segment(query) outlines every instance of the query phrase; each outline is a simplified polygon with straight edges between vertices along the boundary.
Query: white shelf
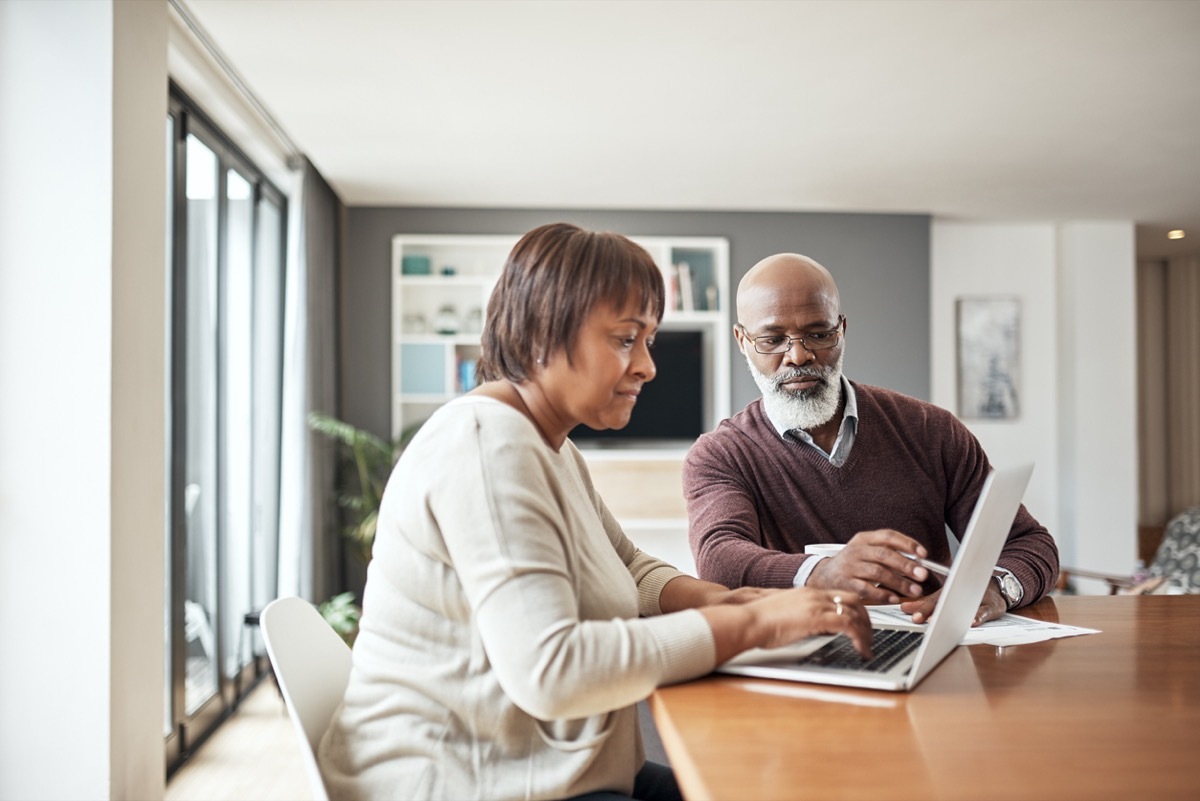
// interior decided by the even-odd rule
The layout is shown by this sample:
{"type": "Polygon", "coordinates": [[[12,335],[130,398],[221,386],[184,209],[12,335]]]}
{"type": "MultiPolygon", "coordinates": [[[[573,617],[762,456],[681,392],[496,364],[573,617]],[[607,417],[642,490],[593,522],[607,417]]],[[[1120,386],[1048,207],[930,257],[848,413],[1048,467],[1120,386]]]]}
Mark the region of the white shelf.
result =
{"type": "Polygon", "coordinates": [[[725,321],[725,313],[719,310],[715,311],[698,311],[686,312],[675,310],[664,312],[663,327],[670,326],[677,328],[689,325],[709,325],[725,321]]]}
{"type": "Polygon", "coordinates": [[[457,275],[413,275],[399,274],[396,279],[405,286],[414,287],[428,286],[433,287],[490,287],[495,280],[495,276],[457,275]]]}
{"type": "Polygon", "coordinates": [[[397,399],[402,403],[421,404],[435,404],[440,405],[454,399],[458,395],[448,394],[438,394],[402,393],[397,395],[397,399]]]}
{"type": "Polygon", "coordinates": [[[476,333],[440,334],[431,332],[418,334],[405,334],[403,342],[410,344],[427,344],[469,346],[480,346],[480,334],[476,333]]]}
{"type": "Polygon", "coordinates": [[[618,463],[633,462],[682,462],[689,448],[676,446],[660,448],[642,448],[638,447],[624,448],[588,448],[580,447],[580,452],[589,463],[614,462],[618,463]]]}

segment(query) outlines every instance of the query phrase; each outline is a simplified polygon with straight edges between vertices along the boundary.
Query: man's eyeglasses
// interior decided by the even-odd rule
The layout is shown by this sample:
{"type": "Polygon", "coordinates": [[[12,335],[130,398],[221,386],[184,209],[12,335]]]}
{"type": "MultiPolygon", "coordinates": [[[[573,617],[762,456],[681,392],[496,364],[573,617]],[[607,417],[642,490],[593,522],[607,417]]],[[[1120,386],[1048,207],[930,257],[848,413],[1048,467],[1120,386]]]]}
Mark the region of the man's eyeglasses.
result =
{"type": "Polygon", "coordinates": [[[794,342],[800,342],[801,346],[809,351],[815,351],[833,348],[839,341],[844,328],[845,317],[840,315],[834,328],[824,331],[810,332],[803,335],[794,337],[782,334],[772,334],[755,337],[751,336],[744,326],[740,326],[743,332],[751,341],[756,352],[766,355],[776,355],[786,353],[791,349],[794,342]]]}

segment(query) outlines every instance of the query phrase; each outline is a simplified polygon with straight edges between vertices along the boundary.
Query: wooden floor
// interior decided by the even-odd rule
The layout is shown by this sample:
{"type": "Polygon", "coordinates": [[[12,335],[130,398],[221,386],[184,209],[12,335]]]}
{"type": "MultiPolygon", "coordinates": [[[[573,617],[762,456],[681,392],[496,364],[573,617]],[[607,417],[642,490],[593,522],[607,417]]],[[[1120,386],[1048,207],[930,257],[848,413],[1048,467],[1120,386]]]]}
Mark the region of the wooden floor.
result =
{"type": "Polygon", "coordinates": [[[247,697],[239,707],[171,778],[166,788],[165,801],[311,801],[312,797],[303,768],[299,740],[272,680],[267,676],[247,697]]]}

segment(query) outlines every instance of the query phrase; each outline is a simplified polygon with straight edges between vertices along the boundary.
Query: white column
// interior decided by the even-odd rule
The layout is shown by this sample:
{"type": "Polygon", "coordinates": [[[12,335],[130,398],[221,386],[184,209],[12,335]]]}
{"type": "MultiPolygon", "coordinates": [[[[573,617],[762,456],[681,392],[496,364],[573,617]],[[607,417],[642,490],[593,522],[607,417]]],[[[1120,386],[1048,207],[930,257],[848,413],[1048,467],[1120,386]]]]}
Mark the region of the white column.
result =
{"type": "Polygon", "coordinates": [[[0,799],[162,798],[163,792],[163,533],[165,454],[165,224],[166,3],[101,0],[50,3],[21,0],[0,5],[0,344],[0,799]]]}
{"type": "Polygon", "coordinates": [[[1135,253],[1134,226],[1130,223],[1074,223],[1059,226],[1059,335],[1061,436],[1059,440],[1062,477],[1060,503],[1065,524],[1075,534],[1063,557],[1063,563],[1082,568],[1129,574],[1137,554],[1138,496],[1136,316],[1135,253]]]}

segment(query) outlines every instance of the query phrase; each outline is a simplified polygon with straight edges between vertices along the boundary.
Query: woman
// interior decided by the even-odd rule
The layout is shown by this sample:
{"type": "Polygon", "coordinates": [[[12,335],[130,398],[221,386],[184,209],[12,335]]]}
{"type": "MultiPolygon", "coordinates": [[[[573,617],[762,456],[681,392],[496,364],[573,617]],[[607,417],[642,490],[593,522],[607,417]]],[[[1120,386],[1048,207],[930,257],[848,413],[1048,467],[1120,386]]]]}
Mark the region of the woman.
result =
{"type": "Polygon", "coordinates": [[[478,372],[484,384],[431,415],[399,460],[384,493],[349,686],[319,749],[323,774],[333,798],[678,799],[671,770],[644,761],[635,704],[661,685],[696,678],[748,647],[781,645],[815,633],[846,632],[861,652],[869,651],[869,620],[859,600],[816,590],[729,589],[692,578],[639,551],[625,536],[591,485],[585,462],[566,436],[577,425],[620,429],[628,423],[642,385],[656,375],[650,352],[665,302],[661,274],[646,251],[622,236],[554,223],[529,232],[513,248],[489,302],[478,372]]]}

